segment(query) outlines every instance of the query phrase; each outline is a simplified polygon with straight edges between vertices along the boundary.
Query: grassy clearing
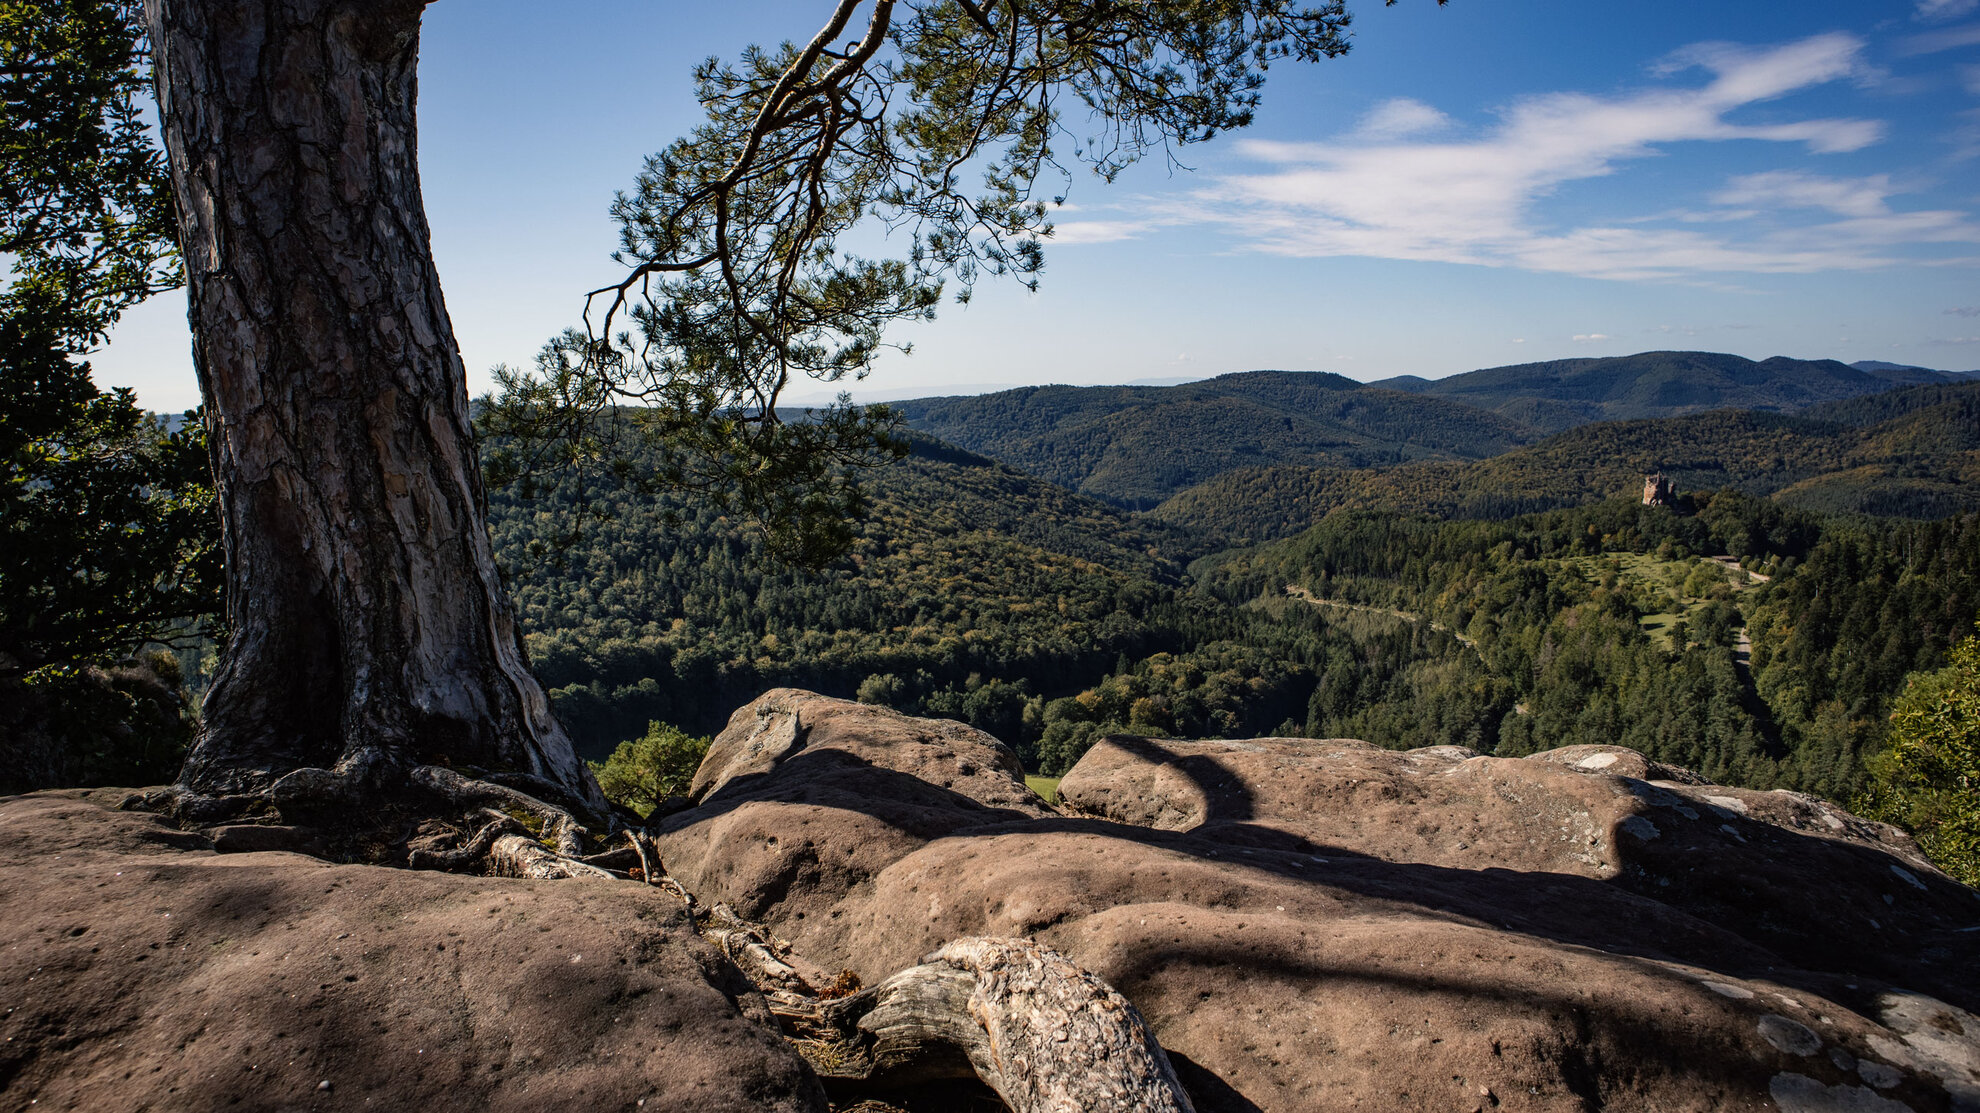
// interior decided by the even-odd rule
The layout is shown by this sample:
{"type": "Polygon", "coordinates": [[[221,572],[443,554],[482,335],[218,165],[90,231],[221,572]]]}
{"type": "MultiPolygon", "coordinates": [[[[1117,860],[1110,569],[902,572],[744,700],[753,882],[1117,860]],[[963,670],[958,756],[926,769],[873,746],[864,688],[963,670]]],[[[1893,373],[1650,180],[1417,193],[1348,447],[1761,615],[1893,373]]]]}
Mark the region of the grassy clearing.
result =
{"type": "Polygon", "coordinates": [[[1667,651],[1672,648],[1672,627],[1679,621],[1688,621],[1716,595],[1725,596],[1715,590],[1722,584],[1734,596],[1758,584],[1742,570],[1706,558],[1662,559],[1652,554],[1616,553],[1576,558],[1566,561],[1590,581],[1601,582],[1607,566],[1615,566],[1618,583],[1641,596],[1661,597],[1663,607],[1642,617],[1641,626],[1654,643],[1667,651]]]}
{"type": "Polygon", "coordinates": [[[1049,803],[1057,804],[1058,792],[1058,787],[1062,778],[1031,775],[1027,775],[1025,779],[1028,787],[1034,792],[1049,803]]]}

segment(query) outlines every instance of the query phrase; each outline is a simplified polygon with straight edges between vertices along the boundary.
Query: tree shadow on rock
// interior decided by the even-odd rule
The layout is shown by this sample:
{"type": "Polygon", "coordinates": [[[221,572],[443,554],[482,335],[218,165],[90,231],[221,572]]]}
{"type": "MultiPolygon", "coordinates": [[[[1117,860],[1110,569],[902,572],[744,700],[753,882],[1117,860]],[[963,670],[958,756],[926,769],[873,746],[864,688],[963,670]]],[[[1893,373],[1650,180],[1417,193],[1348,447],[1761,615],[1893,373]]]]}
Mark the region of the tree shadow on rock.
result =
{"type": "Polygon", "coordinates": [[[1198,1113],[1263,1113],[1261,1108],[1213,1072],[1179,1051],[1165,1048],[1165,1052],[1198,1113]]]}
{"type": "Polygon", "coordinates": [[[1325,846],[1258,816],[1240,777],[1207,752],[1177,759],[1150,745],[1143,756],[1190,777],[1209,804],[1205,822],[1175,837],[1124,824],[1119,835],[1286,877],[1311,881],[1557,941],[1659,960],[1680,961],[1736,976],[1780,979],[1839,1000],[1840,992],[1871,1008],[1878,987],[1848,991],[1847,981],[1872,978],[1930,994],[1971,1012],[1980,1007],[1980,894],[1940,876],[1907,870],[1891,855],[1870,846],[1811,834],[1731,813],[1663,824],[1659,839],[1626,843],[1625,870],[1606,880],[1559,872],[1490,867],[1479,869],[1390,861],[1345,848],[1325,846]]]}

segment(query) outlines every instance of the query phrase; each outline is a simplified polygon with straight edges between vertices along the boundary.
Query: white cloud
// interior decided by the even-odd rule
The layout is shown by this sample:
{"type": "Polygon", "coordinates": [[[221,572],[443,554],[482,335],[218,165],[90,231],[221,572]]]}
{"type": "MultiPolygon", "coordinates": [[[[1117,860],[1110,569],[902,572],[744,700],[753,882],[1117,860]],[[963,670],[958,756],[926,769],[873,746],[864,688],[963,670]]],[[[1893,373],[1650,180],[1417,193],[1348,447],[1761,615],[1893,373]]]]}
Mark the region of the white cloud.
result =
{"type": "Polygon", "coordinates": [[[1597,332],[1588,334],[1575,334],[1572,339],[1576,342],[1592,342],[1609,340],[1614,338],[1609,335],[1597,332]]]}
{"type": "Polygon", "coordinates": [[[1394,140],[1443,130],[1452,125],[1451,119],[1438,109],[1415,99],[1403,97],[1385,101],[1365,116],[1356,130],[1357,137],[1374,140],[1394,140]]]}
{"type": "MultiPolygon", "coordinates": [[[[1824,177],[1793,170],[1778,170],[1735,177],[1711,199],[1717,205],[1768,208],[1809,208],[1824,209],[1839,215],[1857,217],[1876,217],[1890,214],[1887,199],[1893,192],[1888,174],[1858,179],[1844,179],[1824,177]]],[[[1741,211],[1752,216],[1752,208],[1741,211]]]]}
{"type": "Polygon", "coordinates": [[[1526,343],[1526,338],[1513,338],[1509,343],[1516,344],[1522,344],[1526,343]]]}
{"type": "Polygon", "coordinates": [[[1980,0],[1917,0],[1915,12],[1916,18],[1929,20],[1959,18],[1973,11],[1980,6],[1980,0]]]}
{"type": "Polygon", "coordinates": [[[1073,221],[1055,224],[1049,242],[1055,246],[1107,243],[1135,238],[1150,227],[1149,221],[1073,221]]]}
{"type": "Polygon", "coordinates": [[[1974,318],[1972,317],[1980,317],[1980,306],[1966,306],[1950,308],[1944,311],[1945,315],[1974,318]]]}
{"type": "MultiPolygon", "coordinates": [[[[1303,257],[1354,256],[1506,266],[1616,279],[1674,278],[1726,272],[1795,273],[1888,266],[1906,243],[1980,242],[1980,228],[1963,212],[1894,213],[1887,201],[1897,191],[1885,176],[1849,180],[1781,170],[1733,179],[1715,199],[1717,210],[1583,227],[1548,228],[1539,213],[1548,197],[1568,183],[1618,174],[1626,162],[1660,154],[1668,144],[1740,140],[1798,144],[1816,154],[1859,150],[1879,140],[1883,124],[1863,119],[1803,119],[1757,125],[1732,120],[1737,109],[1861,73],[1862,40],[1838,32],[1762,50],[1714,42],[1687,47],[1658,65],[1665,76],[1703,67],[1709,79],[1691,88],[1655,88],[1609,97],[1567,92],[1530,97],[1510,105],[1499,122],[1474,138],[1441,142],[1373,139],[1369,124],[1337,143],[1243,142],[1238,152],[1268,165],[1261,172],[1230,175],[1156,217],[1163,222],[1210,221],[1233,228],[1258,252],[1303,257]],[[1818,210],[1838,219],[1788,229],[1745,226],[1782,208],[1818,210]],[[1694,227],[1634,226],[1672,222],[1694,227]]],[[[1425,105],[1391,102],[1370,115],[1400,127],[1442,116],[1425,105]]]]}

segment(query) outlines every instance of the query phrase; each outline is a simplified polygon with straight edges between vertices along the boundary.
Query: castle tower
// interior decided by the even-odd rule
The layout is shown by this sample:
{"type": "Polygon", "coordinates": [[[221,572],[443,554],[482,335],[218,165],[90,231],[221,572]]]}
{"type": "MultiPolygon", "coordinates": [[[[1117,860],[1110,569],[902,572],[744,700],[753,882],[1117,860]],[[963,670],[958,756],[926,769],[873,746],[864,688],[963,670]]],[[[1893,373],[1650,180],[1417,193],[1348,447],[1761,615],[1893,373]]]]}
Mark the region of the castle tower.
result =
{"type": "Polygon", "coordinates": [[[1646,477],[1644,484],[1642,501],[1645,506],[1669,506],[1674,500],[1674,489],[1668,480],[1660,474],[1654,474],[1646,477]]]}

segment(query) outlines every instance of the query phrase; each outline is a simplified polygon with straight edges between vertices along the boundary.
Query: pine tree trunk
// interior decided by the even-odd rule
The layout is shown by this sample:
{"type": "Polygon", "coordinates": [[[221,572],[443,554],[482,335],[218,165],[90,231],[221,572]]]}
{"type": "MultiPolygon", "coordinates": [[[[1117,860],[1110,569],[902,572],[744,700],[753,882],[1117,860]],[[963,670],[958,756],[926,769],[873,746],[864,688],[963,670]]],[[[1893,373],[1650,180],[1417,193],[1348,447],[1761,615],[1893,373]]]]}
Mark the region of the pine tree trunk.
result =
{"type": "Polygon", "coordinates": [[[224,516],[230,648],[204,706],[204,726],[182,773],[182,786],[206,794],[258,792],[297,767],[375,776],[420,763],[536,776],[595,809],[603,802],[531,673],[493,560],[459,354],[432,261],[417,172],[415,118],[419,0],[147,0],[165,140],[177,193],[198,371],[208,408],[216,482],[224,516]]]}

